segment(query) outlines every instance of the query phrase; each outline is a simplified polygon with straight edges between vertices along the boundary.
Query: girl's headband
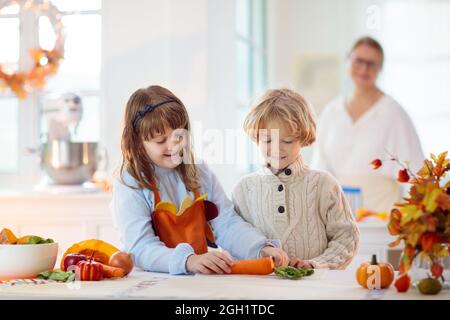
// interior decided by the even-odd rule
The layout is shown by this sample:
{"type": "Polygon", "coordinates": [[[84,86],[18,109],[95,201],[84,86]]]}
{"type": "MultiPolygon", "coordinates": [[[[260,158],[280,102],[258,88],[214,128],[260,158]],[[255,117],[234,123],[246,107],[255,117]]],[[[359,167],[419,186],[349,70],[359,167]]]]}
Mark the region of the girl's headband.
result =
{"type": "Polygon", "coordinates": [[[138,111],[132,123],[133,129],[136,130],[137,123],[138,123],[140,119],[144,117],[147,113],[151,112],[158,107],[164,104],[172,102],[177,102],[178,104],[178,101],[174,99],[167,99],[169,100],[165,100],[154,105],[150,104],[146,104],[143,111],[138,111]]]}

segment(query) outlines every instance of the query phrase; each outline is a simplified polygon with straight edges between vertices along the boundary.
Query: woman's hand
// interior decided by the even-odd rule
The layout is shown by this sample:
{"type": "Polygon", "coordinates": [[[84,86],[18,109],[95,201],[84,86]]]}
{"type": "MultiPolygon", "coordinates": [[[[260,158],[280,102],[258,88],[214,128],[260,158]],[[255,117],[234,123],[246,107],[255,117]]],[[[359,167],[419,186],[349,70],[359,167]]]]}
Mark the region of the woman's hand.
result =
{"type": "Polygon", "coordinates": [[[309,261],[299,259],[297,258],[292,258],[289,262],[289,266],[297,268],[303,268],[310,269],[314,267],[308,262],[309,261]]]}
{"type": "Polygon", "coordinates": [[[289,262],[289,258],[287,254],[281,249],[270,246],[266,246],[261,249],[260,254],[261,257],[271,257],[273,258],[275,263],[275,267],[286,266],[287,266],[289,262]]]}
{"type": "Polygon", "coordinates": [[[229,255],[223,252],[216,251],[212,251],[204,254],[198,255],[194,254],[194,255],[189,256],[186,262],[186,267],[187,271],[194,273],[211,274],[227,274],[231,272],[231,266],[233,262],[229,255]]]}

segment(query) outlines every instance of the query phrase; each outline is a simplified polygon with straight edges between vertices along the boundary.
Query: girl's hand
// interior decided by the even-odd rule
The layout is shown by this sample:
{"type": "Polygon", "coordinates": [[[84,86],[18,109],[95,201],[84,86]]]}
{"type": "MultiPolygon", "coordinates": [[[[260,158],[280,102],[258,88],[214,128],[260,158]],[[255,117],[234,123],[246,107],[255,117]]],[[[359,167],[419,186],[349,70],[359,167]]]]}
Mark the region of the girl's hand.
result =
{"type": "Polygon", "coordinates": [[[297,258],[292,258],[289,262],[289,266],[297,268],[303,268],[310,269],[314,267],[308,262],[309,261],[299,259],[297,258]]]}
{"type": "Polygon", "coordinates": [[[266,246],[261,249],[260,253],[261,257],[272,257],[274,260],[276,268],[277,267],[283,266],[287,266],[289,262],[289,258],[287,254],[281,249],[270,246],[266,246]]]}
{"type": "Polygon", "coordinates": [[[227,274],[231,272],[231,266],[233,262],[230,257],[230,256],[225,253],[217,251],[212,251],[204,254],[198,255],[194,254],[194,255],[189,256],[186,262],[186,267],[187,271],[194,273],[211,274],[227,274]]]}

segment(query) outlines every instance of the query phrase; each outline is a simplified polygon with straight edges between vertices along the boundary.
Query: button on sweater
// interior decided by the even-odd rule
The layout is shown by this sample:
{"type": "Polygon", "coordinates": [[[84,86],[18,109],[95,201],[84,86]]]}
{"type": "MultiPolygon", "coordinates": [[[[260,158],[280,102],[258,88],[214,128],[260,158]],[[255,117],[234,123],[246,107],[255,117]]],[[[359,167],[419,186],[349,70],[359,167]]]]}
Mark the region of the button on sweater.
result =
{"type": "Polygon", "coordinates": [[[309,262],[316,268],[343,269],[350,263],[357,251],[359,240],[359,231],[350,207],[336,179],[328,173],[309,169],[300,157],[286,169],[275,175],[266,165],[256,172],[242,178],[234,188],[232,196],[236,211],[242,218],[256,227],[268,238],[281,239],[282,246],[291,258],[296,257],[309,262]]]}

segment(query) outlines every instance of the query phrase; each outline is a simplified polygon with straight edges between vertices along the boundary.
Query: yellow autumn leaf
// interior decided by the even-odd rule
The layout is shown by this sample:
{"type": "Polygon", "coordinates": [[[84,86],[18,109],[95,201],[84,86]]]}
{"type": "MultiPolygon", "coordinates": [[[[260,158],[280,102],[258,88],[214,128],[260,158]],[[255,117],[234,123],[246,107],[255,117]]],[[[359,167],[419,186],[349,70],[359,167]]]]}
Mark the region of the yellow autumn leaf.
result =
{"type": "Polygon", "coordinates": [[[430,261],[430,258],[427,252],[423,251],[421,251],[418,255],[419,258],[424,261],[430,261]]]}
{"type": "Polygon", "coordinates": [[[426,231],[427,231],[427,225],[422,223],[417,223],[410,226],[408,228],[409,232],[414,233],[422,234],[423,233],[426,231]]]}
{"type": "Polygon", "coordinates": [[[441,246],[441,248],[438,253],[438,257],[444,257],[448,256],[449,253],[447,247],[443,246],[441,246]]]}
{"type": "Polygon", "coordinates": [[[434,212],[436,209],[438,205],[437,201],[436,201],[439,195],[442,191],[440,188],[435,187],[430,184],[429,184],[424,198],[422,202],[425,206],[425,210],[428,212],[434,212]]]}
{"type": "Polygon", "coordinates": [[[416,247],[417,244],[419,239],[420,235],[419,233],[411,233],[407,235],[406,238],[407,243],[411,245],[412,247],[416,247]]]}
{"type": "Polygon", "coordinates": [[[432,153],[431,152],[430,156],[432,160],[436,163],[438,162],[438,160],[436,156],[432,153]]]}
{"type": "Polygon", "coordinates": [[[423,211],[415,206],[413,205],[408,205],[399,209],[402,214],[401,221],[400,225],[403,226],[408,223],[412,221],[414,221],[423,216],[423,211]]]}
{"type": "Polygon", "coordinates": [[[448,152],[449,151],[447,151],[440,153],[437,160],[433,159],[434,160],[435,160],[436,165],[444,167],[443,166],[450,162],[450,159],[446,159],[448,152]]]}
{"type": "Polygon", "coordinates": [[[441,243],[434,243],[431,249],[431,251],[432,255],[437,256],[438,256],[441,251],[443,247],[441,243]]]}
{"type": "Polygon", "coordinates": [[[429,160],[427,158],[424,162],[423,167],[416,173],[420,176],[424,178],[430,177],[431,174],[434,167],[433,163],[429,160]]]}

